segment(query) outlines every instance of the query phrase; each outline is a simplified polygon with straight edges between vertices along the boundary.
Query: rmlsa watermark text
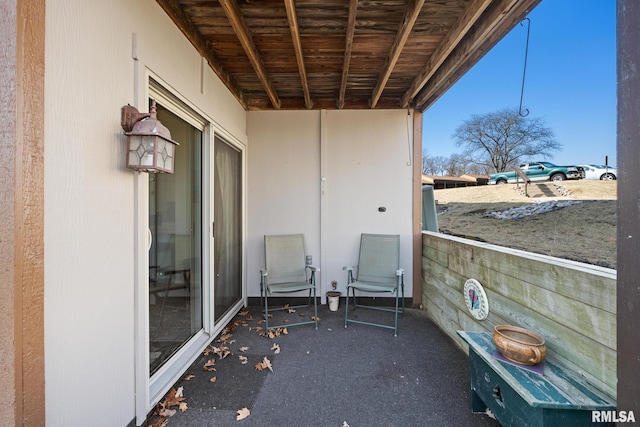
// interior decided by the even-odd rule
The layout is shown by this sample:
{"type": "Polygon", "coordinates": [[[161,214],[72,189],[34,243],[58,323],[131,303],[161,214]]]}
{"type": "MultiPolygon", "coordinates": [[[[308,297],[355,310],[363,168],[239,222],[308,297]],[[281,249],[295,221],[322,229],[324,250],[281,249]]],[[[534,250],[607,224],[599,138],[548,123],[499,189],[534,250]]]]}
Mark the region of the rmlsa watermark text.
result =
{"type": "Polygon", "coordinates": [[[613,422],[620,423],[631,422],[635,422],[635,416],[633,411],[592,411],[591,416],[591,422],[606,422],[610,423],[613,422]]]}

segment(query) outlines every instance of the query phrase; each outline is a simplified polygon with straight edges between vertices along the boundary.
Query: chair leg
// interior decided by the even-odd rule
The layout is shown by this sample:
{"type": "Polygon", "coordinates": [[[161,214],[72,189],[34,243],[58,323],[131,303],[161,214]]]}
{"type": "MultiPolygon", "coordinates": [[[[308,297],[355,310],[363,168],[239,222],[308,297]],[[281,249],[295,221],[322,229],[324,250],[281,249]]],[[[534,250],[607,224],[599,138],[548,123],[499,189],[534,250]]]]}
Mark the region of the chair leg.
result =
{"type": "MultiPolygon", "coordinates": [[[[397,337],[397,333],[398,317],[398,310],[399,306],[398,302],[399,296],[399,291],[398,293],[396,289],[396,297],[395,314],[394,333],[394,337],[397,337]]],[[[403,299],[403,306],[404,304],[404,297],[403,299]]]]}
{"type": "Polygon", "coordinates": [[[344,325],[346,329],[347,327],[348,314],[349,304],[349,287],[347,286],[346,298],[345,311],[345,321],[344,325]]]}
{"type": "Polygon", "coordinates": [[[268,295],[268,290],[265,286],[264,293],[264,308],[265,324],[265,328],[266,336],[268,336],[269,329],[268,322],[268,298],[267,293],[268,295]]]}
{"type": "Polygon", "coordinates": [[[314,308],[314,312],[315,318],[314,316],[315,324],[315,328],[317,331],[318,327],[318,319],[317,304],[317,300],[316,289],[314,286],[313,291],[313,298],[314,308]]]}

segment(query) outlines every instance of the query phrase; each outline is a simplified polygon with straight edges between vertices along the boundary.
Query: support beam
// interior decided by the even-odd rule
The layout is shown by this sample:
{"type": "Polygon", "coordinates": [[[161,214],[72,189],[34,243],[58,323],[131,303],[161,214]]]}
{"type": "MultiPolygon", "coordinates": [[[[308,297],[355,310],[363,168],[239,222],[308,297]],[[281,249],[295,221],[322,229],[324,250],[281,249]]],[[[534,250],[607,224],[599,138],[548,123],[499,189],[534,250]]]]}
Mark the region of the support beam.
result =
{"type": "Polygon", "coordinates": [[[234,96],[246,111],[247,103],[242,92],[231,75],[225,68],[220,60],[207,46],[207,42],[202,37],[198,29],[196,28],[185,14],[181,5],[175,0],[156,0],[157,2],[191,43],[202,57],[206,60],[211,68],[234,96]]]}
{"type": "Polygon", "coordinates": [[[447,34],[438,47],[431,56],[422,72],[415,78],[412,84],[402,99],[402,107],[407,108],[412,100],[442,64],[484,12],[486,8],[490,5],[492,0],[474,0],[460,17],[452,29],[447,34]]]}
{"type": "Polygon", "coordinates": [[[469,69],[489,51],[509,30],[523,19],[541,0],[498,0],[493,2],[484,15],[467,37],[461,41],[453,52],[448,57],[414,100],[414,106],[423,111],[431,105],[469,69]]]}
{"type": "Polygon", "coordinates": [[[353,44],[353,40],[355,29],[358,0],[350,0],[349,5],[349,10],[346,34],[345,36],[346,40],[342,71],[342,75],[340,89],[337,106],[339,109],[343,109],[345,102],[345,95],[350,63],[353,44]]]}
{"type": "Polygon", "coordinates": [[[413,222],[412,226],[413,246],[413,281],[412,298],[414,307],[420,306],[422,302],[422,291],[423,287],[422,274],[422,139],[423,115],[420,111],[413,110],[413,125],[413,183],[413,222]]]}
{"type": "Polygon", "coordinates": [[[311,100],[309,87],[301,44],[299,29],[296,12],[295,9],[294,0],[284,0],[289,26],[292,38],[302,86],[303,90],[306,108],[311,109],[313,105],[311,100]]]}
{"type": "Polygon", "coordinates": [[[637,420],[640,416],[640,335],[637,326],[640,309],[640,292],[638,292],[638,277],[640,270],[638,259],[640,252],[640,176],[637,172],[640,162],[640,145],[638,141],[638,125],[640,121],[640,47],[640,4],[635,0],[617,0],[617,100],[618,118],[617,125],[618,193],[617,266],[617,410],[622,411],[633,411],[637,420]]]}
{"type": "Polygon", "coordinates": [[[392,44],[391,48],[384,65],[378,81],[373,91],[371,101],[371,108],[375,108],[376,105],[392,72],[417,19],[426,0],[410,0],[408,4],[400,27],[392,44]]]}
{"type": "Polygon", "coordinates": [[[223,9],[231,25],[243,48],[271,102],[274,109],[279,109],[281,104],[278,96],[273,87],[267,72],[243,16],[235,0],[218,0],[223,9]]]}

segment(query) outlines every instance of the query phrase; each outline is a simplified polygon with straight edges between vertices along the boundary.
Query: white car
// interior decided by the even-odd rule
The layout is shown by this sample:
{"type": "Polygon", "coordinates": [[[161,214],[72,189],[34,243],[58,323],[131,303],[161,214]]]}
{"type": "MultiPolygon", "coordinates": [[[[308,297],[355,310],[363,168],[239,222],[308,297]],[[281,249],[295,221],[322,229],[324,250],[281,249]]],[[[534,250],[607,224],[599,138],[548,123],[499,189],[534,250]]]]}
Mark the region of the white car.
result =
{"type": "Polygon", "coordinates": [[[585,174],[584,179],[603,180],[616,180],[618,173],[617,168],[603,165],[589,164],[585,164],[583,165],[576,165],[584,168],[585,174]]]}

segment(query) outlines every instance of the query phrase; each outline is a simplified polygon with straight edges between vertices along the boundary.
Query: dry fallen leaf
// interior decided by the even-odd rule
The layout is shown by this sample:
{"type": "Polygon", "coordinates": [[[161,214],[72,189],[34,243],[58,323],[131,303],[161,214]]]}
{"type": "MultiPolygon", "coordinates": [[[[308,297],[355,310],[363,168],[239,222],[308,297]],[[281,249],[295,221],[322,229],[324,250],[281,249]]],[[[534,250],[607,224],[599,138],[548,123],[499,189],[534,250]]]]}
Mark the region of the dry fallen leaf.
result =
{"type": "Polygon", "coordinates": [[[244,352],[245,352],[250,349],[248,348],[250,347],[244,346],[242,347],[241,348],[240,346],[239,351],[244,352]]]}
{"type": "Polygon", "coordinates": [[[263,364],[265,368],[267,368],[273,373],[274,373],[271,362],[269,360],[267,357],[264,357],[262,364],[263,364]]]}
{"type": "Polygon", "coordinates": [[[209,380],[209,381],[213,383],[215,383],[217,381],[217,377],[215,376],[213,377],[209,380]]]}
{"type": "Polygon", "coordinates": [[[280,352],[280,348],[278,344],[276,343],[274,343],[270,349],[270,350],[274,351],[274,354],[279,354],[280,352]]]}
{"type": "Polygon", "coordinates": [[[294,309],[288,309],[288,313],[294,313],[297,311],[294,309]]]}
{"type": "Polygon", "coordinates": [[[176,410],[165,408],[162,409],[158,411],[158,413],[159,416],[168,418],[173,416],[176,412],[176,410]]]}
{"type": "Polygon", "coordinates": [[[238,410],[237,413],[237,419],[238,421],[246,418],[250,415],[250,411],[248,408],[244,407],[244,408],[238,410]]]}
{"type": "Polygon", "coordinates": [[[239,358],[241,362],[243,365],[248,363],[248,358],[245,356],[239,355],[239,358]]]}
{"type": "Polygon", "coordinates": [[[242,311],[241,311],[237,314],[241,316],[246,316],[249,312],[249,310],[244,310],[242,311]]]}
{"type": "Polygon", "coordinates": [[[184,400],[183,394],[183,387],[179,387],[178,389],[172,388],[167,395],[161,405],[164,408],[169,408],[177,405],[184,400]]]}
{"type": "Polygon", "coordinates": [[[186,402],[182,402],[179,404],[179,408],[181,412],[186,412],[188,410],[188,406],[186,402]]]}
{"type": "Polygon", "coordinates": [[[149,425],[149,427],[166,427],[168,424],[168,419],[166,418],[160,418],[160,419],[153,423],[154,424],[149,425]]]}
{"type": "Polygon", "coordinates": [[[188,381],[194,378],[196,376],[192,373],[187,373],[183,378],[183,380],[188,381]]]}
{"type": "Polygon", "coordinates": [[[262,362],[258,362],[257,364],[256,362],[255,368],[256,370],[261,371],[267,367],[262,365],[264,364],[262,362]]]}
{"type": "Polygon", "coordinates": [[[220,336],[220,337],[215,341],[224,343],[230,339],[233,335],[229,333],[228,333],[220,336]]]}
{"type": "Polygon", "coordinates": [[[203,369],[210,372],[215,371],[216,371],[215,364],[216,363],[215,359],[210,359],[203,365],[203,369]]]}
{"type": "Polygon", "coordinates": [[[284,335],[288,335],[288,328],[284,327],[286,328],[283,328],[282,332],[284,335]]]}

